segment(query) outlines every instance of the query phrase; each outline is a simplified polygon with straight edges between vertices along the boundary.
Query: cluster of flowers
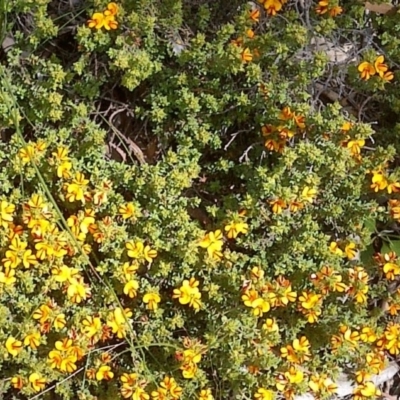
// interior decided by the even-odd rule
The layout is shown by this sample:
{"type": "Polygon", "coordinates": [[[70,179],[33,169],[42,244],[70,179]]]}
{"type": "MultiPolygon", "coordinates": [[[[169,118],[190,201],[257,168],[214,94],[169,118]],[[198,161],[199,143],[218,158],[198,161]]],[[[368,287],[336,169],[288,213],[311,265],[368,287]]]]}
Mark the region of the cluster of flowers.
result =
{"type": "MultiPolygon", "coordinates": [[[[253,267],[250,274],[250,279],[243,282],[244,293],[242,297],[245,306],[251,308],[254,316],[260,319],[266,313],[278,307],[287,307],[290,303],[294,304],[298,298],[298,310],[306,315],[308,323],[312,324],[316,322],[322,311],[322,302],[323,298],[334,292],[345,293],[357,303],[366,303],[366,295],[370,278],[362,267],[358,266],[349,269],[346,284],[341,274],[330,267],[324,267],[310,278],[318,292],[303,291],[299,297],[293,289],[289,280],[281,276],[272,283],[264,281],[264,271],[259,267],[253,267]]],[[[383,371],[385,364],[385,350],[392,355],[400,355],[400,323],[389,322],[381,336],[369,326],[353,329],[343,324],[339,325],[339,332],[331,337],[331,349],[332,353],[340,351],[356,351],[363,342],[371,350],[366,355],[355,374],[357,385],[354,390],[354,396],[359,400],[378,396],[380,391],[371,380],[373,374],[378,374],[383,371]]],[[[303,369],[296,367],[312,359],[311,346],[308,338],[304,335],[283,347],[276,349],[280,344],[279,327],[276,319],[273,317],[263,320],[262,330],[266,333],[264,347],[274,354],[279,351],[281,358],[289,362],[288,370],[276,376],[276,389],[284,395],[286,399],[292,399],[298,386],[306,380],[308,374],[303,369]]],[[[315,395],[328,394],[333,395],[337,389],[331,378],[324,374],[309,374],[308,379],[308,387],[315,395]]],[[[395,263],[397,256],[393,253],[383,255],[379,254],[374,257],[385,273],[388,280],[392,280],[400,274],[400,267],[395,263]]],[[[258,399],[272,399],[273,390],[260,387],[253,398],[258,399]]],[[[400,308],[398,299],[396,305],[388,306],[387,312],[395,316],[400,308]]],[[[259,369],[255,366],[250,366],[249,371],[255,374],[259,373],[259,369]]]]}
{"type": "Polygon", "coordinates": [[[342,125],[341,132],[344,136],[345,134],[345,139],[342,140],[341,143],[342,146],[349,149],[352,155],[356,160],[361,161],[361,150],[365,145],[365,139],[361,138],[352,138],[349,134],[350,130],[353,128],[354,124],[353,122],[347,121],[342,125]]]}
{"type": "Polygon", "coordinates": [[[400,184],[395,177],[388,177],[384,168],[383,167],[376,170],[371,171],[372,176],[370,188],[377,192],[381,191],[386,190],[388,194],[396,193],[400,192],[400,184]]]}
{"type": "Polygon", "coordinates": [[[299,211],[303,209],[307,203],[312,204],[317,194],[317,189],[306,186],[303,189],[299,197],[295,197],[288,201],[278,198],[273,199],[268,201],[271,206],[271,209],[274,214],[281,214],[285,209],[289,209],[290,212],[294,213],[299,211]]]}
{"type": "MultiPolygon", "coordinates": [[[[231,40],[231,44],[241,49],[241,59],[243,63],[248,63],[252,61],[254,57],[259,57],[259,53],[256,48],[251,50],[246,45],[247,41],[252,39],[255,37],[255,33],[253,29],[249,28],[246,32],[244,37],[239,37],[236,39],[231,40]]],[[[254,10],[250,11],[249,16],[250,21],[253,23],[259,22],[260,12],[256,7],[254,10]]]]}
{"type": "Polygon", "coordinates": [[[360,73],[361,79],[365,80],[369,80],[373,76],[377,74],[381,79],[385,81],[391,81],[394,77],[393,72],[389,71],[389,67],[385,64],[384,55],[379,55],[373,62],[365,61],[358,65],[358,70],[360,73]]]}
{"type": "Polygon", "coordinates": [[[181,363],[180,369],[184,378],[189,379],[194,377],[198,368],[196,365],[200,363],[202,356],[207,350],[206,346],[202,345],[200,341],[196,340],[192,340],[186,337],[183,340],[183,345],[185,349],[182,351],[176,351],[175,356],[176,360],[181,363]]]}
{"type": "MultiPolygon", "coordinates": [[[[0,200],[0,226],[6,234],[8,246],[4,251],[0,273],[0,284],[12,289],[22,276],[16,273],[23,267],[34,274],[40,269],[40,274],[50,274],[51,283],[48,292],[60,290],[67,302],[62,308],[51,298],[32,312],[32,320],[37,323],[21,338],[9,336],[4,345],[10,357],[19,357],[26,347],[36,350],[48,341],[47,335],[64,331],[67,325],[66,305],[80,305],[91,297],[92,286],[85,281],[85,276],[79,264],[71,266],[71,257],[80,257],[80,248],[85,256],[91,255],[97,247],[120,235],[120,229],[113,218],[98,211],[107,203],[112,185],[107,179],[92,186],[90,179],[83,173],[75,170],[68,148],[60,146],[47,160],[60,182],[59,200],[71,205],[71,210],[79,208],[65,217],[69,231],[58,228],[56,213],[41,193],[33,193],[20,209],[6,200],[0,200]]],[[[59,336],[48,354],[48,367],[64,374],[72,374],[78,369],[78,365],[98,342],[106,343],[110,340],[125,339],[132,326],[132,311],[128,308],[116,307],[106,315],[87,315],[79,321],[79,327],[72,327],[66,336],[59,336]]],[[[142,264],[149,267],[157,256],[157,251],[140,239],[126,241],[123,254],[128,260],[115,269],[114,276],[123,286],[123,294],[131,299],[137,298],[140,287],[139,270],[142,264]]],[[[184,378],[193,379],[206,348],[197,341],[186,339],[184,343],[184,350],[175,354],[184,378]]],[[[173,290],[172,298],[198,311],[201,306],[200,282],[193,277],[184,281],[180,287],[173,290]]],[[[110,352],[105,352],[95,361],[94,366],[87,369],[88,380],[112,380],[114,376],[110,362],[110,352]]],[[[221,259],[224,240],[221,230],[206,234],[198,243],[212,259],[221,259]]],[[[45,156],[47,145],[41,141],[24,146],[18,153],[18,160],[21,164],[38,163],[45,156]]],[[[42,391],[46,385],[46,377],[35,372],[29,376],[17,375],[10,380],[13,387],[20,390],[30,384],[34,391],[42,391]]],[[[134,381],[130,373],[121,377],[122,385],[121,392],[124,396],[130,393],[140,399],[146,399],[150,396],[144,391],[145,381],[134,381]]],[[[227,239],[234,239],[248,232],[248,225],[243,219],[245,215],[243,211],[223,226],[227,239]]],[[[166,389],[173,398],[179,398],[182,390],[171,377],[166,379],[157,390],[151,394],[152,398],[166,398],[166,389]]],[[[141,215],[133,201],[118,206],[119,219],[130,225],[141,215]]],[[[156,311],[162,299],[157,290],[147,290],[141,299],[148,311],[156,311]]],[[[200,394],[200,399],[209,400],[213,398],[209,389],[203,389],[200,394]]]]}
{"type": "Polygon", "coordinates": [[[349,268],[347,275],[347,283],[345,283],[342,275],[330,267],[324,267],[317,273],[313,274],[310,278],[318,292],[314,292],[305,290],[298,296],[297,292],[292,289],[292,285],[290,281],[281,275],[272,282],[263,281],[264,273],[258,266],[253,268],[251,274],[251,279],[244,282],[244,294],[241,296],[245,306],[251,308],[254,316],[259,317],[273,309],[281,307],[286,307],[290,303],[295,303],[298,298],[297,310],[303,314],[306,318],[308,323],[313,324],[317,322],[319,317],[322,313],[322,304],[324,297],[328,296],[331,292],[345,293],[359,304],[365,304],[367,300],[366,295],[369,289],[368,283],[370,278],[363,267],[357,266],[353,268],[349,268]]]}
{"type": "MultiPolygon", "coordinates": [[[[224,242],[222,231],[218,229],[219,230],[209,232],[203,237],[199,243],[199,246],[207,250],[208,255],[211,259],[218,260],[222,259],[223,254],[222,253],[224,242]]],[[[240,234],[244,234],[248,233],[248,224],[241,219],[245,215],[245,211],[241,211],[235,219],[228,223],[224,228],[228,239],[235,239],[240,234]]]]}
{"type": "Polygon", "coordinates": [[[265,146],[269,151],[273,151],[281,153],[285,147],[287,142],[298,132],[303,132],[305,128],[305,117],[292,111],[289,107],[284,107],[278,117],[279,121],[282,121],[286,124],[272,125],[264,125],[261,129],[263,136],[267,138],[265,142],[265,146]]]}
{"type": "Polygon", "coordinates": [[[94,28],[98,30],[104,27],[107,30],[114,30],[118,28],[118,23],[116,20],[116,16],[118,12],[118,4],[112,2],[107,5],[107,9],[102,12],[95,12],[92,16],[87,22],[88,28],[94,28]]]}

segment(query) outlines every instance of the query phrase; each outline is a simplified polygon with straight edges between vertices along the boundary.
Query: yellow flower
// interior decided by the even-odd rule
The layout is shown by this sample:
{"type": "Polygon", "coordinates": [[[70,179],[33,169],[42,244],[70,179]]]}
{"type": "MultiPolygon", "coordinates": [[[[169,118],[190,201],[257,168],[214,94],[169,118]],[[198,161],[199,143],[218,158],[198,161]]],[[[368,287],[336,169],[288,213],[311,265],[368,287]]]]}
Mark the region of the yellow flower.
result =
{"type": "Polygon", "coordinates": [[[68,338],[65,338],[61,341],[56,341],[55,346],[56,349],[60,351],[68,351],[71,347],[73,344],[73,343],[72,339],[68,338]]]}
{"type": "Polygon", "coordinates": [[[279,332],[279,328],[275,318],[267,318],[265,322],[262,326],[262,329],[268,332],[279,332]]]}
{"type": "Polygon", "coordinates": [[[58,147],[56,152],[53,152],[52,154],[57,161],[62,161],[60,162],[67,161],[71,158],[68,157],[69,149],[66,147],[58,147]]]}
{"type": "Polygon", "coordinates": [[[119,8],[118,5],[114,2],[110,2],[107,6],[107,10],[104,11],[104,15],[108,16],[109,15],[115,16],[118,12],[119,8]]]}
{"type": "Polygon", "coordinates": [[[296,384],[301,383],[304,379],[304,374],[302,371],[295,369],[297,368],[293,366],[291,367],[290,367],[289,371],[285,373],[286,378],[288,379],[290,383],[292,383],[296,384]]]}
{"type": "Polygon", "coordinates": [[[114,334],[117,334],[117,337],[121,339],[125,337],[126,333],[126,328],[127,318],[129,318],[132,314],[129,310],[127,313],[127,310],[123,310],[119,307],[117,307],[110,316],[108,320],[107,321],[107,326],[109,326],[114,334]]]}
{"type": "Polygon", "coordinates": [[[92,338],[97,334],[101,332],[102,326],[101,319],[98,317],[87,316],[82,322],[83,328],[82,326],[82,331],[88,338],[92,338]]]}
{"type": "Polygon", "coordinates": [[[198,369],[196,364],[194,363],[185,363],[187,364],[183,364],[180,368],[181,371],[182,369],[182,374],[185,379],[191,379],[195,376],[197,369],[198,369]]]}
{"type": "Polygon", "coordinates": [[[322,296],[318,294],[312,293],[303,292],[301,296],[300,295],[299,300],[301,303],[302,308],[306,309],[307,310],[314,308],[319,302],[321,300],[322,296]]]}
{"type": "Polygon", "coordinates": [[[13,221],[13,217],[12,214],[14,213],[15,209],[15,205],[11,204],[6,201],[2,200],[0,203],[0,226],[2,226],[5,228],[7,228],[9,224],[13,221]]]}
{"type": "Polygon", "coordinates": [[[120,378],[121,381],[124,386],[132,386],[137,382],[138,376],[137,374],[133,373],[123,373],[120,378]]]}
{"type": "Polygon", "coordinates": [[[79,270],[75,268],[69,267],[65,265],[60,266],[62,267],[53,268],[51,272],[54,277],[55,281],[62,283],[67,282],[73,283],[74,279],[79,278],[79,270]]]}
{"type": "Polygon", "coordinates": [[[313,188],[309,188],[307,185],[303,190],[301,196],[302,200],[311,204],[313,201],[317,193],[317,190],[313,188]]]}
{"type": "Polygon", "coordinates": [[[258,292],[252,289],[250,290],[246,290],[246,292],[242,295],[242,299],[246,307],[252,307],[253,302],[259,297],[258,292]]]}
{"type": "Polygon", "coordinates": [[[361,331],[360,338],[363,342],[368,343],[374,343],[377,339],[377,337],[374,331],[369,327],[364,327],[361,331]]]}
{"type": "Polygon", "coordinates": [[[242,52],[241,54],[241,58],[243,62],[251,62],[253,58],[253,56],[249,48],[245,48],[242,52]]]}
{"type": "Polygon", "coordinates": [[[169,392],[169,393],[173,399],[179,399],[182,393],[182,388],[178,386],[174,378],[168,376],[164,378],[163,382],[160,383],[160,387],[165,390],[169,392]]]}
{"type": "Polygon", "coordinates": [[[13,269],[6,267],[4,272],[1,271],[0,274],[0,283],[4,283],[7,286],[13,285],[16,281],[15,274],[15,269],[13,269]]]}
{"type": "Polygon", "coordinates": [[[54,327],[56,331],[59,331],[65,327],[66,323],[65,314],[63,313],[59,313],[55,318],[53,322],[54,327]]]}
{"type": "Polygon", "coordinates": [[[355,400],[360,400],[365,398],[366,397],[375,398],[381,396],[382,392],[375,386],[373,382],[369,381],[359,385],[355,388],[353,392],[355,400]]]}
{"type": "Polygon", "coordinates": [[[38,349],[37,348],[40,344],[40,340],[41,336],[39,332],[34,332],[27,335],[24,340],[24,344],[25,346],[29,346],[34,350],[38,349]]]}
{"type": "Polygon", "coordinates": [[[50,350],[48,357],[48,361],[50,365],[50,367],[54,369],[59,368],[60,368],[63,358],[61,352],[58,350],[52,350],[51,352],[50,350]]]}
{"type": "Polygon", "coordinates": [[[270,310],[270,303],[264,299],[262,298],[257,298],[256,300],[252,301],[251,306],[253,309],[253,314],[258,317],[264,316],[262,315],[270,310]]]}
{"type": "Polygon", "coordinates": [[[85,202],[85,200],[84,196],[87,185],[90,181],[86,179],[85,178],[84,174],[77,172],[75,177],[70,184],[67,184],[67,196],[66,196],[69,202],[80,201],[85,202]]]}
{"type": "Polygon", "coordinates": [[[149,396],[144,390],[144,389],[140,387],[136,387],[135,390],[132,395],[132,400],[149,400],[150,397],[149,396]]]}
{"type": "Polygon", "coordinates": [[[152,292],[150,293],[146,293],[143,298],[143,302],[146,304],[146,308],[152,311],[156,310],[158,308],[158,304],[161,302],[161,298],[158,293],[152,292]]]}
{"type": "Polygon", "coordinates": [[[294,213],[304,208],[304,203],[297,201],[291,201],[289,204],[289,210],[294,213]]]}
{"type": "Polygon", "coordinates": [[[199,398],[198,400],[214,400],[214,398],[212,394],[211,389],[204,389],[200,391],[199,398]]]}
{"type": "Polygon", "coordinates": [[[100,381],[103,380],[110,380],[114,377],[114,373],[111,371],[111,367],[110,366],[102,365],[104,366],[100,366],[96,373],[96,380],[100,381]]]}
{"type": "Polygon", "coordinates": [[[210,257],[218,260],[222,258],[223,236],[221,230],[217,230],[214,232],[210,232],[206,234],[200,242],[199,245],[201,247],[207,249],[208,254],[210,257]]]}
{"type": "Polygon", "coordinates": [[[348,259],[351,260],[355,259],[357,254],[356,244],[352,242],[350,242],[350,243],[346,245],[345,250],[346,251],[344,251],[348,259]]]}
{"type": "Polygon", "coordinates": [[[114,30],[118,28],[118,23],[115,19],[115,16],[113,15],[106,15],[103,21],[103,25],[106,30],[114,30]]]}
{"type": "Polygon", "coordinates": [[[184,280],[181,287],[178,289],[174,289],[172,297],[179,299],[180,304],[184,305],[188,304],[191,308],[192,307],[196,310],[200,309],[201,303],[201,294],[198,288],[199,284],[199,281],[192,277],[190,280],[184,280]]]}
{"type": "Polygon", "coordinates": [[[273,400],[274,398],[274,393],[270,390],[262,388],[259,388],[255,394],[254,397],[256,400],[273,400]]]}
{"type": "Polygon", "coordinates": [[[33,312],[33,319],[38,320],[42,326],[49,318],[51,310],[48,305],[41,305],[38,309],[33,312]]]}
{"type": "Polygon", "coordinates": [[[337,389],[337,385],[325,374],[316,374],[310,376],[310,379],[308,384],[310,388],[314,393],[325,392],[332,394],[336,393],[337,389]]]}
{"type": "Polygon", "coordinates": [[[400,275],[400,267],[396,264],[389,262],[390,263],[385,263],[383,267],[383,271],[385,272],[386,278],[387,279],[391,280],[395,280],[396,278],[396,276],[400,275]]]}
{"type": "Polygon", "coordinates": [[[227,233],[227,236],[229,239],[236,238],[240,232],[241,233],[246,234],[248,231],[248,224],[244,222],[233,222],[233,221],[226,225],[224,229],[227,233]]]}
{"type": "Polygon", "coordinates": [[[77,368],[76,364],[77,358],[74,354],[67,354],[62,360],[59,369],[61,370],[59,371],[70,373],[74,372],[77,368]]]}
{"type": "Polygon", "coordinates": [[[128,257],[139,259],[143,259],[152,264],[153,260],[153,259],[157,257],[157,251],[153,249],[149,246],[144,246],[143,242],[138,241],[134,243],[132,240],[128,242],[125,245],[128,250],[128,257]]]}
{"type": "Polygon", "coordinates": [[[18,340],[13,337],[9,337],[7,338],[5,346],[8,352],[14,357],[18,355],[22,349],[23,347],[22,342],[18,340]]]}
{"type": "Polygon", "coordinates": [[[134,205],[132,204],[134,203],[128,203],[124,205],[123,205],[119,208],[119,212],[124,220],[129,219],[134,219],[136,210],[134,205]]]}
{"type": "Polygon", "coordinates": [[[78,304],[82,302],[82,300],[86,300],[90,295],[90,288],[84,282],[82,277],[78,277],[80,278],[74,278],[68,287],[67,291],[67,295],[71,302],[76,303],[78,304]]]}
{"type": "Polygon", "coordinates": [[[394,193],[398,193],[400,190],[400,183],[398,182],[393,182],[388,184],[387,189],[388,194],[394,193]]]}
{"type": "Polygon", "coordinates": [[[134,241],[130,241],[126,243],[126,247],[128,250],[127,254],[129,255],[127,256],[133,258],[138,259],[143,258],[144,245],[143,243],[139,241],[133,242],[134,241]]]}
{"type": "Polygon", "coordinates": [[[202,356],[201,351],[192,349],[185,349],[183,352],[183,357],[184,363],[192,363],[196,364],[200,363],[202,356]]]}
{"type": "Polygon", "coordinates": [[[30,145],[28,145],[25,147],[20,149],[19,153],[19,157],[21,158],[23,164],[25,164],[29,163],[32,158],[33,158],[35,153],[35,149],[34,146],[30,145]]]}
{"type": "Polygon", "coordinates": [[[388,66],[384,63],[384,57],[385,56],[381,55],[377,57],[374,63],[374,68],[381,78],[383,78],[385,74],[388,70],[388,66]]]}
{"type": "Polygon", "coordinates": [[[70,172],[72,168],[72,161],[71,163],[69,156],[68,158],[69,149],[65,147],[59,147],[56,152],[51,153],[55,159],[55,162],[57,166],[57,176],[60,178],[69,179],[71,175],[70,176],[70,172]]]}
{"type": "Polygon", "coordinates": [[[143,256],[146,261],[150,263],[152,263],[153,259],[157,257],[157,251],[153,249],[149,248],[151,247],[147,245],[147,246],[144,247],[143,252],[143,256]]]}
{"type": "Polygon", "coordinates": [[[322,300],[322,295],[313,293],[303,292],[299,298],[300,304],[300,309],[303,314],[307,317],[307,321],[311,324],[315,323],[318,319],[322,312],[321,308],[322,300]]]}
{"type": "Polygon", "coordinates": [[[89,28],[101,29],[104,25],[105,14],[97,12],[92,15],[91,20],[90,18],[87,22],[89,28]]]}
{"type": "Polygon", "coordinates": [[[129,280],[125,285],[123,290],[124,294],[130,297],[131,298],[133,298],[137,296],[137,291],[139,287],[139,282],[135,280],[129,280]]]}
{"type": "Polygon", "coordinates": [[[264,276],[264,272],[261,267],[256,266],[252,268],[251,273],[251,278],[254,280],[258,280],[263,278],[264,276]]]}
{"type": "Polygon", "coordinates": [[[357,140],[351,140],[347,142],[347,148],[350,149],[351,152],[353,156],[357,156],[361,153],[361,149],[365,144],[365,140],[363,139],[359,139],[357,140]]]}
{"type": "Polygon", "coordinates": [[[38,373],[32,373],[29,377],[29,382],[30,382],[33,389],[37,392],[39,392],[44,389],[46,382],[45,378],[44,378],[38,373]]]}
{"type": "Polygon", "coordinates": [[[28,249],[29,250],[24,251],[22,258],[22,262],[25,268],[29,268],[32,265],[37,265],[38,263],[38,262],[35,255],[32,254],[32,250],[28,249]]]}
{"type": "Polygon", "coordinates": [[[388,186],[388,182],[385,176],[383,171],[373,171],[372,183],[370,186],[372,190],[373,188],[375,192],[378,192],[379,190],[383,190],[388,186]]]}
{"type": "Polygon", "coordinates": [[[372,75],[375,75],[376,71],[374,65],[371,64],[371,63],[364,61],[358,66],[358,70],[361,74],[361,79],[368,80],[369,80],[372,75]]]}
{"type": "Polygon", "coordinates": [[[19,376],[15,376],[11,378],[11,383],[14,389],[16,389],[21,390],[24,385],[24,381],[22,377],[19,376]]]}
{"type": "Polygon", "coordinates": [[[122,267],[123,273],[126,280],[131,280],[135,275],[139,267],[138,264],[133,262],[134,263],[125,262],[122,267]]]}

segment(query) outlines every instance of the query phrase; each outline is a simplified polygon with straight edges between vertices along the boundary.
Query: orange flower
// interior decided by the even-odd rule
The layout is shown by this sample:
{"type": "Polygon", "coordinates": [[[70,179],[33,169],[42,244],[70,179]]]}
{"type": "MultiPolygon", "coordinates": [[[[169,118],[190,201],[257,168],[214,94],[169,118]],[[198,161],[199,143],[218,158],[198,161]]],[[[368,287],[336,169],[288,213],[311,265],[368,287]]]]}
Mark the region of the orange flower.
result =
{"type": "Polygon", "coordinates": [[[342,7],[338,6],[333,6],[329,11],[329,15],[334,18],[335,17],[341,14],[343,11],[342,7]]]}
{"type": "Polygon", "coordinates": [[[330,4],[329,0],[322,0],[320,1],[319,1],[317,6],[316,9],[316,13],[321,15],[326,13],[328,12],[331,17],[336,17],[336,16],[341,14],[343,11],[342,7],[335,5],[330,4]]]}
{"type": "Polygon", "coordinates": [[[104,23],[105,17],[103,13],[95,13],[91,16],[93,17],[87,21],[88,27],[91,28],[101,29],[104,25],[104,23]]]}
{"type": "Polygon", "coordinates": [[[375,61],[374,66],[374,67],[376,71],[379,75],[382,79],[384,75],[388,70],[388,66],[384,63],[384,57],[385,56],[381,55],[380,56],[379,55],[375,61]]]}
{"type": "Polygon", "coordinates": [[[321,15],[326,13],[328,10],[329,3],[328,0],[320,0],[316,8],[316,13],[321,15]]]}
{"type": "Polygon", "coordinates": [[[256,7],[255,9],[250,11],[249,14],[249,18],[255,22],[258,22],[259,20],[260,12],[256,7]]]}
{"type": "Polygon", "coordinates": [[[387,73],[386,71],[382,77],[383,80],[388,81],[392,80],[394,79],[394,75],[393,72],[389,71],[387,71],[387,73]]]}
{"type": "Polygon", "coordinates": [[[369,80],[371,76],[375,74],[376,72],[374,65],[366,61],[364,61],[358,66],[358,70],[361,74],[361,79],[368,80],[369,80]]]}
{"type": "Polygon", "coordinates": [[[107,5],[107,10],[104,11],[104,15],[107,16],[115,16],[118,12],[119,8],[117,4],[114,2],[112,2],[107,5]]]}
{"type": "Polygon", "coordinates": [[[104,28],[107,30],[114,30],[118,28],[118,23],[115,19],[115,16],[113,15],[106,15],[104,19],[104,28]]]}
{"type": "Polygon", "coordinates": [[[287,204],[284,200],[280,199],[275,199],[277,200],[273,200],[269,201],[269,203],[272,207],[272,212],[276,214],[278,214],[282,213],[283,209],[287,208],[287,204]]]}
{"type": "Polygon", "coordinates": [[[279,0],[266,0],[264,4],[264,7],[268,15],[274,16],[278,13],[277,12],[281,10],[283,5],[281,1],[279,0]]]}
{"type": "Polygon", "coordinates": [[[241,58],[243,62],[251,62],[253,57],[251,52],[249,48],[245,48],[247,49],[244,49],[241,55],[241,58]]]}

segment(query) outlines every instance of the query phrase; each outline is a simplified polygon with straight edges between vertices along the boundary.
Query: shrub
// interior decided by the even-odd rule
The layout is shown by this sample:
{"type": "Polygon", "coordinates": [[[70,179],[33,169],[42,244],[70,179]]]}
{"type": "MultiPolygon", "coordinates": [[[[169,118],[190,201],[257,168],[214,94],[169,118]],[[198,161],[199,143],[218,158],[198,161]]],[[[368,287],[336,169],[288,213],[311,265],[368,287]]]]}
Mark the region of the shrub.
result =
{"type": "MultiPolygon", "coordinates": [[[[338,67],[323,51],[312,55],[310,23],[327,38],[343,32],[354,24],[361,6],[350,2],[342,8],[336,3],[321,1],[310,10],[296,8],[296,4],[267,0],[262,6],[233,1],[225,11],[214,4],[176,0],[109,3],[98,1],[86,3],[18,0],[8,3],[3,33],[12,43],[2,57],[0,180],[0,249],[2,257],[0,327],[2,393],[5,398],[53,398],[54,393],[66,399],[105,399],[113,396],[136,399],[267,399],[309,392],[324,399],[336,392],[335,378],[341,370],[353,374],[357,399],[380,395],[370,376],[382,371],[389,356],[400,353],[398,313],[400,306],[400,293],[393,284],[400,274],[395,241],[382,247],[379,241],[396,232],[400,203],[396,161],[397,139],[392,146],[384,135],[391,121],[375,127],[364,116],[364,108],[355,119],[337,103],[323,104],[319,85],[327,86],[338,67]]],[[[387,61],[370,48],[357,65],[350,65],[343,88],[370,92],[376,108],[388,95],[394,102],[380,108],[380,117],[396,111],[396,79],[389,79],[387,61]]],[[[374,17],[373,23],[388,25],[388,32],[397,32],[389,19],[374,17]]],[[[392,47],[388,57],[399,57],[392,47]]]]}

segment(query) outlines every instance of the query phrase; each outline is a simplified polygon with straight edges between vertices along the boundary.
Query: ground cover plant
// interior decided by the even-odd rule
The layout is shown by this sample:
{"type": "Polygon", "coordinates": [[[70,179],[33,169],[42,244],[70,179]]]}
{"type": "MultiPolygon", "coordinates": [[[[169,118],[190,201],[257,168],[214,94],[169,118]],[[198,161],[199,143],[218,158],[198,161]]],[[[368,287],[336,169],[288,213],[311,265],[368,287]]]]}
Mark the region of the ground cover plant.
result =
{"type": "Polygon", "coordinates": [[[299,1],[267,0],[262,2],[186,0],[56,1],[7,0],[1,3],[2,50],[0,56],[0,392],[3,399],[110,399],[289,399],[308,392],[316,398],[329,398],[337,392],[336,376],[343,371],[354,380],[354,398],[358,400],[382,396],[382,391],[371,379],[400,354],[400,260],[399,223],[400,219],[399,132],[399,18],[396,5],[344,0],[299,1]]]}

